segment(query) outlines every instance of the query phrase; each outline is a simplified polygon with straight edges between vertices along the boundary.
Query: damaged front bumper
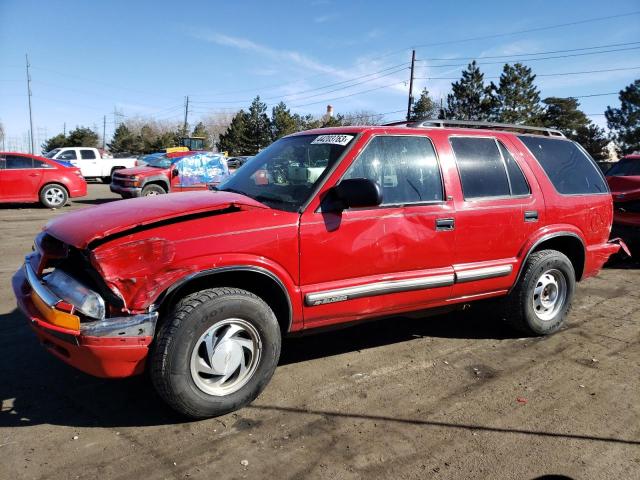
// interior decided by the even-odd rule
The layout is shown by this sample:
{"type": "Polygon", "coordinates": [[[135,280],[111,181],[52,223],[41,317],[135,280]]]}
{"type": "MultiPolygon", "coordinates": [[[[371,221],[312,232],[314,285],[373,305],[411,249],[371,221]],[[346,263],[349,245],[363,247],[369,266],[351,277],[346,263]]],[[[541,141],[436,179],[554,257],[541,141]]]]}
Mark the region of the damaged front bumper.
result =
{"type": "Polygon", "coordinates": [[[154,336],[158,313],[152,312],[122,317],[109,318],[93,321],[80,321],[80,317],[74,314],[74,307],[51,291],[37,276],[28,257],[23,268],[17,271],[12,280],[12,286],[20,309],[28,318],[32,327],[42,344],[56,357],[86,373],[100,377],[126,377],[142,373],[149,346],[154,336]]]}

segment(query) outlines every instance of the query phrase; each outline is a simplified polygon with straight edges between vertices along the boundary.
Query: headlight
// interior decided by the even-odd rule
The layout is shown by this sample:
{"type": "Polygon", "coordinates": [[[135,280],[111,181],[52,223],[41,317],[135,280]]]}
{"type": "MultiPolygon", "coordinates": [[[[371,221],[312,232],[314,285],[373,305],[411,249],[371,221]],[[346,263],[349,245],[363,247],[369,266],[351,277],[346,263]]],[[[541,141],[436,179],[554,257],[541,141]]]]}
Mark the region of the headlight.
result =
{"type": "Polygon", "coordinates": [[[43,278],[44,281],[49,289],[62,299],[74,306],[76,310],[85,315],[97,319],[104,319],[105,315],[105,306],[103,298],[95,292],[89,289],[62,271],[57,269],[43,278]]]}

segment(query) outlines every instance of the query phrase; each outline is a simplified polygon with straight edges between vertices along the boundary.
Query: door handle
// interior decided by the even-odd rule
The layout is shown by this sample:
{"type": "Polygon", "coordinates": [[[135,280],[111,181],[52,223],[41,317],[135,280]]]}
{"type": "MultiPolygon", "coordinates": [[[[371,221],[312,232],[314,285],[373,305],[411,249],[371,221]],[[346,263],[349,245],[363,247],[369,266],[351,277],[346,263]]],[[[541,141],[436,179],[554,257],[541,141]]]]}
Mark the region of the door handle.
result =
{"type": "Polygon", "coordinates": [[[454,230],[455,222],[453,218],[438,218],[435,223],[436,227],[436,231],[449,231],[454,230]]]}
{"type": "Polygon", "coordinates": [[[32,173],[27,176],[33,177],[37,177],[40,175],[36,173],[32,173]]]}
{"type": "Polygon", "coordinates": [[[538,216],[538,212],[537,210],[534,210],[530,211],[525,211],[524,214],[524,218],[525,222],[537,222],[539,218],[538,216]]]}

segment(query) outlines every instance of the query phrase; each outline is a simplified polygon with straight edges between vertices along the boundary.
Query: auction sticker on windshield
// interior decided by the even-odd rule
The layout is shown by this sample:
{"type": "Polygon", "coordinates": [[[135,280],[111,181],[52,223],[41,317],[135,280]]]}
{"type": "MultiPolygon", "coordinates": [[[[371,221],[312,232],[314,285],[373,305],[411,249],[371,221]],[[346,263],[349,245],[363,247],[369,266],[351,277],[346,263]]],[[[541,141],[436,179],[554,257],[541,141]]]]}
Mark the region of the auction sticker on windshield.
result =
{"type": "Polygon", "coordinates": [[[348,144],[353,138],[353,135],[333,134],[331,135],[320,135],[311,142],[311,144],[334,144],[344,146],[348,144]]]}

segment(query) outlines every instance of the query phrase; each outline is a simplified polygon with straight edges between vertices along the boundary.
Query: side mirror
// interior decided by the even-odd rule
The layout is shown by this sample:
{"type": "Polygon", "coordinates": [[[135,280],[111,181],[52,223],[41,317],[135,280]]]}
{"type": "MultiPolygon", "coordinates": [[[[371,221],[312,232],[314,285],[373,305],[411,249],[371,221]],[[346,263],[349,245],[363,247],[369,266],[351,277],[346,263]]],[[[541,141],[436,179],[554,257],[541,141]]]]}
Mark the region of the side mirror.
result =
{"type": "Polygon", "coordinates": [[[371,180],[363,178],[356,178],[343,180],[339,184],[332,188],[327,197],[330,203],[325,210],[334,211],[341,211],[348,208],[356,208],[371,207],[380,205],[383,200],[381,188],[377,183],[371,180]]]}
{"type": "Polygon", "coordinates": [[[176,168],[174,168],[171,173],[172,176],[175,177],[179,175],[179,170],[176,168]]]}

